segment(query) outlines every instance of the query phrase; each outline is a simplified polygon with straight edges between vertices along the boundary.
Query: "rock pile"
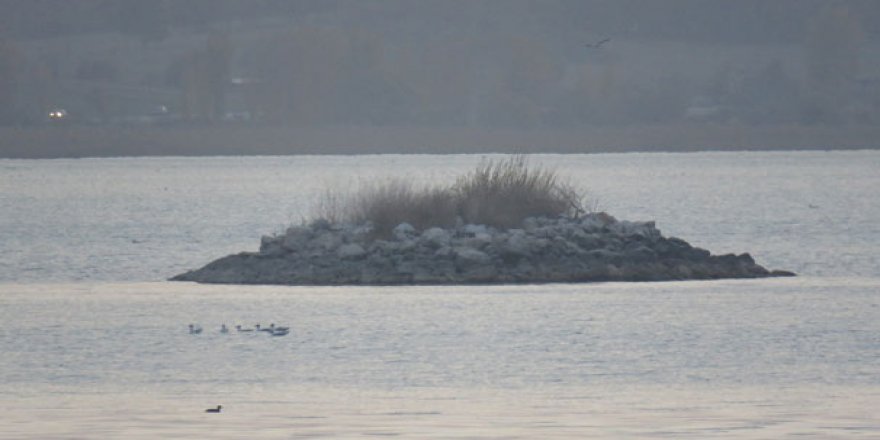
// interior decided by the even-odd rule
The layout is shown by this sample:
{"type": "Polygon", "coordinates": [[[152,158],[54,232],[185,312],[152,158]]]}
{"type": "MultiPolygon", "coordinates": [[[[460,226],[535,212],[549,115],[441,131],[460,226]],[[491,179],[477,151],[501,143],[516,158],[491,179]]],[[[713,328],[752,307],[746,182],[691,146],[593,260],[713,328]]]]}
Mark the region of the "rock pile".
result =
{"type": "Polygon", "coordinates": [[[528,218],[519,229],[501,230],[482,225],[464,224],[449,229],[435,228],[418,231],[406,222],[395,227],[389,238],[377,239],[369,225],[334,225],[320,219],[307,226],[290,227],[284,234],[263,237],[259,252],[246,252],[221,258],[199,269],[175,276],[171,280],[207,283],[306,285],[372,285],[584,282],[599,281],[646,281],[793,276],[789,271],[770,271],[756,264],[749,254],[715,256],[680,239],[663,237],[653,222],[618,221],[606,213],[595,213],[578,218],[528,218]]]}

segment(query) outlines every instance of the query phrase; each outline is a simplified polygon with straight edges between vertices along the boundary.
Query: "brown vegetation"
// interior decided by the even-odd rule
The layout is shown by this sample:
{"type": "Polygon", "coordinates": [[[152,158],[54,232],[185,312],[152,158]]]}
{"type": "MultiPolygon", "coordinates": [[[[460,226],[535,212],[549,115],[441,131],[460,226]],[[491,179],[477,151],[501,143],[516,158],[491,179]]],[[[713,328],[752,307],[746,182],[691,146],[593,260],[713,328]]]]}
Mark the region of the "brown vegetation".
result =
{"type": "Polygon", "coordinates": [[[458,213],[467,223],[484,224],[504,228],[514,227],[527,217],[570,215],[576,216],[583,212],[582,200],[583,196],[571,185],[561,180],[555,172],[537,167],[530,168],[525,157],[520,155],[500,162],[485,162],[472,172],[458,180],[452,190],[457,195],[458,213]]]}
{"type": "Polygon", "coordinates": [[[480,224],[506,229],[518,226],[528,217],[556,217],[564,215],[575,217],[584,212],[583,195],[569,183],[565,182],[553,171],[529,165],[526,156],[519,155],[498,161],[485,161],[474,170],[458,179],[454,184],[447,186],[418,186],[406,180],[395,179],[366,186],[354,194],[343,195],[330,191],[324,194],[316,215],[333,223],[363,224],[370,223],[377,235],[387,236],[395,226],[405,222],[420,230],[435,226],[448,227],[459,221],[472,224],[480,224]]]}

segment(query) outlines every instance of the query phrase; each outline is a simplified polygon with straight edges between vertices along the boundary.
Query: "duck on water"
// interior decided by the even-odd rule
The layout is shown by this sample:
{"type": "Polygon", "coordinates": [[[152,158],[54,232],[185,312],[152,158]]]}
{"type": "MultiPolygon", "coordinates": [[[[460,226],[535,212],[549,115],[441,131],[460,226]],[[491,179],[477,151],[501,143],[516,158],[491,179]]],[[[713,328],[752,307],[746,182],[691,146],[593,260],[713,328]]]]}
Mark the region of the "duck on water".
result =
{"type": "MultiPolygon", "coordinates": [[[[289,334],[289,327],[285,326],[277,326],[273,323],[268,327],[263,327],[259,324],[255,324],[255,329],[242,327],[241,325],[236,325],[235,328],[237,332],[249,332],[260,331],[268,333],[273,336],[284,336],[289,334]]],[[[194,324],[188,324],[189,334],[200,334],[204,331],[201,326],[194,324]]],[[[229,329],[225,324],[221,324],[220,333],[227,334],[231,331],[229,329]]]]}
{"type": "Polygon", "coordinates": [[[284,336],[289,334],[289,327],[285,326],[277,326],[273,323],[268,327],[263,327],[259,324],[255,325],[256,330],[269,333],[272,336],[284,336]]]}

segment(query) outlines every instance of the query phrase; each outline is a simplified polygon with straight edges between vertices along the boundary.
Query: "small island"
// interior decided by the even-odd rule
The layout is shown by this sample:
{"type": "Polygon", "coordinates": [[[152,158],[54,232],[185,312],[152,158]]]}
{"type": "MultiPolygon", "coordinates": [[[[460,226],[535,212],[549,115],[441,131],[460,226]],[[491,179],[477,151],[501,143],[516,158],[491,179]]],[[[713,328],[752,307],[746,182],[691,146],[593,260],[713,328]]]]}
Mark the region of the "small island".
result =
{"type": "Polygon", "coordinates": [[[551,171],[529,166],[522,155],[499,162],[486,162],[448,187],[417,187],[399,180],[380,183],[347,197],[328,193],[317,218],[306,224],[289,227],[284,233],[262,237],[259,252],[245,252],[220,258],[203,267],[172,277],[173,281],[234,284],[319,285],[418,285],[559,283],[611,281],[654,281],[793,276],[793,272],[764,269],[748,254],[714,255],[681,239],[663,236],[654,223],[619,220],[604,212],[586,212],[583,195],[551,171]]]}

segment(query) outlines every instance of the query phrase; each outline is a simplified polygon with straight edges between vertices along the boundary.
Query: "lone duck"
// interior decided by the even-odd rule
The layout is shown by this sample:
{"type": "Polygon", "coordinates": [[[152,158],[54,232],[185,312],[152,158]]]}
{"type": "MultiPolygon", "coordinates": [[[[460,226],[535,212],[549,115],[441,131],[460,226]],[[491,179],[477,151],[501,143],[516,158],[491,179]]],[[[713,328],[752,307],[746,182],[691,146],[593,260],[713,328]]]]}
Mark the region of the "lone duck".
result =
{"type": "Polygon", "coordinates": [[[217,405],[217,407],[215,408],[209,408],[204,411],[207,413],[220,413],[221,411],[222,405],[217,405]]]}
{"type": "Polygon", "coordinates": [[[202,332],[202,328],[193,324],[189,324],[189,333],[192,334],[199,334],[202,332]]]}

